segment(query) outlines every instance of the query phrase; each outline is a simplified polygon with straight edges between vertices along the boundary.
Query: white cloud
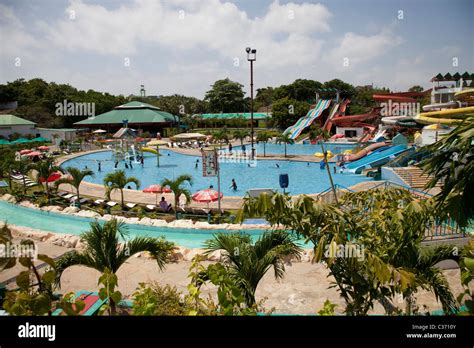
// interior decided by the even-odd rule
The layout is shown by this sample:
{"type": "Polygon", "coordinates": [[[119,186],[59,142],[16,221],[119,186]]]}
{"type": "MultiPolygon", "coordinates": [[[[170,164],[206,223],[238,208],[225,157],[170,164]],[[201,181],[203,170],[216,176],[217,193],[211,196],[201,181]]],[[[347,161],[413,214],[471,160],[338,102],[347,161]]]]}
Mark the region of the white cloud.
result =
{"type": "Polygon", "coordinates": [[[402,43],[402,39],[399,37],[394,35],[388,30],[383,30],[381,33],[367,36],[361,35],[351,32],[345,33],[342,39],[340,39],[339,44],[331,50],[327,56],[327,60],[332,62],[339,69],[347,68],[351,69],[362,63],[373,60],[381,56],[389,50],[397,46],[402,43]],[[343,64],[345,59],[347,59],[348,65],[346,68],[343,64]]]}

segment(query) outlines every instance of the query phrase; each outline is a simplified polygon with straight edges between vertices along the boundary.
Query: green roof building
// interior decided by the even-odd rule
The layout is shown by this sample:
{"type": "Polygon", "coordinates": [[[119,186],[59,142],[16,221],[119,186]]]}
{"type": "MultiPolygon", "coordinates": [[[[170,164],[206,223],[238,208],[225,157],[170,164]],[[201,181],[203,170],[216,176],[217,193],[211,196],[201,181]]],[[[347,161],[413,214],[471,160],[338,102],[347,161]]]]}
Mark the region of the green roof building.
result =
{"type": "Polygon", "coordinates": [[[112,110],[108,112],[74,123],[74,126],[79,127],[85,127],[93,129],[101,128],[109,132],[116,131],[121,128],[125,121],[127,121],[130,128],[134,128],[140,131],[162,131],[164,128],[172,126],[178,122],[178,117],[166,112],[155,106],[145,103],[137,101],[133,101],[116,107],[112,110]]]}
{"type": "Polygon", "coordinates": [[[35,128],[37,124],[33,122],[14,115],[8,114],[0,114],[0,136],[7,138],[12,134],[17,133],[23,136],[32,135],[36,134],[35,128]]]}
{"type": "MultiPolygon", "coordinates": [[[[192,116],[199,118],[200,118],[204,120],[217,119],[221,120],[234,119],[243,119],[250,120],[251,118],[251,113],[207,113],[205,114],[196,114],[192,116]]],[[[254,112],[253,115],[254,120],[258,120],[268,118],[266,117],[271,117],[271,112],[270,114],[257,112],[254,112]]]]}

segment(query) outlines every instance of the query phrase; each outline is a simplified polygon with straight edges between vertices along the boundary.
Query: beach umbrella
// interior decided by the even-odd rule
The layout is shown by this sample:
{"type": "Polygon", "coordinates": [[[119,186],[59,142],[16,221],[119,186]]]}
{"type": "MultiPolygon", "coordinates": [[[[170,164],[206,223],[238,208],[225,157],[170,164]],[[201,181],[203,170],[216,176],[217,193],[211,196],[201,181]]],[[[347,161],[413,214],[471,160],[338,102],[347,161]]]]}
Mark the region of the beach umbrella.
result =
{"type": "Polygon", "coordinates": [[[42,155],[42,153],[38,151],[32,151],[28,153],[27,152],[26,156],[31,157],[33,157],[42,155]]]}
{"type": "Polygon", "coordinates": [[[22,155],[28,154],[34,151],[30,149],[24,149],[19,152],[21,156],[22,155]]]}
{"type": "Polygon", "coordinates": [[[48,182],[48,183],[56,181],[62,177],[62,174],[59,172],[54,172],[56,173],[52,173],[47,179],[46,181],[44,177],[40,177],[40,182],[45,183],[43,182],[48,182]]]}
{"type": "MultiPolygon", "coordinates": [[[[192,195],[192,199],[197,202],[203,203],[207,203],[209,207],[209,202],[214,202],[219,200],[219,193],[216,191],[212,189],[208,188],[208,189],[201,190],[197,192],[192,195]]],[[[223,198],[223,194],[221,191],[220,196],[221,200],[223,198]]]]}
{"type": "Polygon", "coordinates": [[[45,151],[49,150],[49,147],[48,146],[40,146],[36,149],[43,151],[45,151]]]}
{"type": "Polygon", "coordinates": [[[19,139],[12,141],[11,144],[18,144],[31,142],[28,139],[24,138],[19,138],[19,139]]]}
{"type": "Polygon", "coordinates": [[[98,134],[104,133],[108,132],[105,130],[99,129],[94,131],[91,133],[98,134]]]}
{"type": "Polygon", "coordinates": [[[155,185],[151,185],[144,189],[143,188],[143,192],[156,194],[156,204],[158,204],[158,194],[161,193],[170,193],[172,192],[170,188],[166,187],[162,187],[162,186],[158,184],[153,184],[155,185]]]}

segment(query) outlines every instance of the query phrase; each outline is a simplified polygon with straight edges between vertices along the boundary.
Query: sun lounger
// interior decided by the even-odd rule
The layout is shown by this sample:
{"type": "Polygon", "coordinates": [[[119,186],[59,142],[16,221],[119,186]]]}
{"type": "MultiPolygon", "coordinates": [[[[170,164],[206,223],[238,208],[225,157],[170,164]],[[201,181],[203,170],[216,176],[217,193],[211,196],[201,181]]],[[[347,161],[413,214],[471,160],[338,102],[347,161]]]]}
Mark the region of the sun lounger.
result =
{"type": "MultiPolygon", "coordinates": [[[[107,299],[101,300],[97,292],[84,291],[76,292],[76,299],[79,299],[84,302],[85,305],[83,309],[78,315],[85,316],[91,316],[96,314],[102,305],[104,305],[107,301],[107,299]]],[[[62,309],[58,309],[51,315],[56,316],[64,315],[62,309]]]]}
{"type": "Polygon", "coordinates": [[[63,198],[69,200],[75,196],[74,194],[68,194],[64,196],[63,197],[63,198]]]}
{"type": "Polygon", "coordinates": [[[103,205],[105,201],[101,199],[97,199],[99,200],[96,200],[92,203],[95,205],[99,205],[97,206],[103,205]]]}
{"type": "Polygon", "coordinates": [[[81,198],[79,201],[80,204],[83,204],[89,201],[91,199],[87,198],[81,198]]]}
{"type": "Polygon", "coordinates": [[[116,206],[118,203],[113,201],[108,201],[106,204],[107,206],[112,207],[116,206]]]}
{"type": "Polygon", "coordinates": [[[59,192],[58,191],[57,196],[62,197],[66,196],[67,195],[71,193],[67,192],[59,192]]]}
{"type": "Polygon", "coordinates": [[[136,203],[127,203],[125,204],[126,208],[131,209],[133,209],[136,205],[136,203]]]}
{"type": "Polygon", "coordinates": [[[157,207],[155,206],[157,205],[146,205],[145,208],[146,210],[151,211],[155,211],[157,207]]]}
{"type": "Polygon", "coordinates": [[[209,211],[208,209],[198,208],[193,208],[193,213],[197,215],[208,215],[209,211]]]}

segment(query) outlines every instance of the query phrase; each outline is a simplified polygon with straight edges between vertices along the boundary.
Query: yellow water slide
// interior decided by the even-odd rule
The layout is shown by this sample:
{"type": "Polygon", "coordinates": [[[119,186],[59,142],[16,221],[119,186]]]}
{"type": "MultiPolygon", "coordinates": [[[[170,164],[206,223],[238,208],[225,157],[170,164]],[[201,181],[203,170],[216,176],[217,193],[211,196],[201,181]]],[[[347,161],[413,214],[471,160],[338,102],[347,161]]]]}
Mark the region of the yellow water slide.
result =
{"type": "Polygon", "coordinates": [[[454,98],[459,101],[461,102],[465,102],[470,104],[474,103],[474,89],[467,89],[469,90],[465,90],[455,93],[454,98]]]}
{"type": "Polygon", "coordinates": [[[467,117],[474,116],[474,106],[469,106],[471,107],[467,107],[452,109],[448,109],[436,111],[421,113],[415,117],[416,121],[423,124],[434,124],[439,123],[448,125],[461,123],[463,119],[467,117]]]}

